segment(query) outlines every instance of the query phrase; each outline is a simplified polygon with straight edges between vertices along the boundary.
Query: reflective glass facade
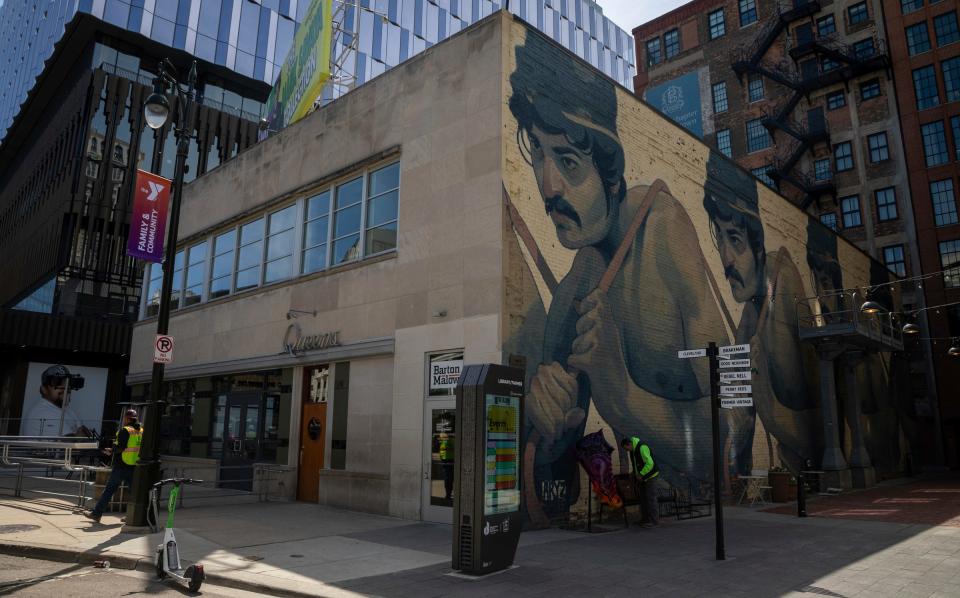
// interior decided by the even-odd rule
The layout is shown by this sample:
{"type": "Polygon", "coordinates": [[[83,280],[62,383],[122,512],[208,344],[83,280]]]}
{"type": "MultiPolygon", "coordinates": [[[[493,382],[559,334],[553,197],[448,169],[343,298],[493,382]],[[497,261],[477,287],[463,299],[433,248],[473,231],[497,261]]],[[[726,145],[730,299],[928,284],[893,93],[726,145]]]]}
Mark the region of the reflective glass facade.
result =
{"type": "MultiPolygon", "coordinates": [[[[246,75],[272,84],[276,78],[310,0],[5,0],[0,8],[0,137],[2,139],[68,22],[78,10],[246,75]]],[[[341,13],[339,27],[348,34],[335,36],[332,57],[343,57],[341,80],[350,79],[354,85],[362,84],[502,7],[502,0],[356,0],[341,13]],[[357,38],[356,51],[350,49],[354,34],[357,38]]],[[[632,37],[609,20],[593,0],[515,0],[510,3],[510,10],[632,91],[635,72],[634,43],[632,37]]],[[[328,100],[343,94],[351,87],[329,85],[323,95],[328,100]]]]}
{"type": "Polygon", "coordinates": [[[4,137],[35,80],[64,30],[64,26],[78,11],[87,13],[119,27],[139,33],[163,44],[183,50],[210,62],[225,66],[244,75],[270,83],[274,80],[292,42],[298,17],[306,10],[309,0],[5,0],[0,7],[0,110],[0,140],[4,137]]]}

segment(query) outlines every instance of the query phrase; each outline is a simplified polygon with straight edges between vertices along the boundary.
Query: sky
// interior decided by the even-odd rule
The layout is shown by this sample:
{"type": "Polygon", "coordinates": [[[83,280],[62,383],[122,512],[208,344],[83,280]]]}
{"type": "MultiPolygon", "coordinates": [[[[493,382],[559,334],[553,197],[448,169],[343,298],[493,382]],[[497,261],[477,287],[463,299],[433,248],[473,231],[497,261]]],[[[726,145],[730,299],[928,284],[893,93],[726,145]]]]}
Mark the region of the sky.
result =
{"type": "Polygon", "coordinates": [[[629,34],[636,27],[648,21],[691,1],[689,0],[597,0],[598,4],[602,7],[604,15],[613,21],[629,34]]]}

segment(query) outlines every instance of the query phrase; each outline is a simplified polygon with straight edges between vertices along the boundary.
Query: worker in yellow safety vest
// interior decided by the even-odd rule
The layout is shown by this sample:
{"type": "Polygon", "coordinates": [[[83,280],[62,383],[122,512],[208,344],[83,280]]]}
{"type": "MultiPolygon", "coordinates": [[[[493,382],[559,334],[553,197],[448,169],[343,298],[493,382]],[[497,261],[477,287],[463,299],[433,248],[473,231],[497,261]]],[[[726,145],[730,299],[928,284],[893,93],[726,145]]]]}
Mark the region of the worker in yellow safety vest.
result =
{"type": "Polygon", "coordinates": [[[124,424],[117,432],[114,448],[105,450],[113,455],[113,468],[108,481],[98,501],[92,510],[84,516],[98,523],[102,515],[112,497],[121,484],[125,484],[129,488],[132,483],[134,469],[139,460],[139,454],[143,433],[136,410],[130,409],[125,412],[124,424]]]}
{"type": "Polygon", "coordinates": [[[652,456],[649,445],[642,441],[637,437],[626,437],[621,440],[621,445],[624,449],[629,451],[632,468],[632,472],[640,482],[642,486],[643,500],[642,504],[644,513],[643,518],[643,527],[653,527],[658,525],[658,507],[656,497],[656,479],[659,475],[659,470],[652,456]]]}

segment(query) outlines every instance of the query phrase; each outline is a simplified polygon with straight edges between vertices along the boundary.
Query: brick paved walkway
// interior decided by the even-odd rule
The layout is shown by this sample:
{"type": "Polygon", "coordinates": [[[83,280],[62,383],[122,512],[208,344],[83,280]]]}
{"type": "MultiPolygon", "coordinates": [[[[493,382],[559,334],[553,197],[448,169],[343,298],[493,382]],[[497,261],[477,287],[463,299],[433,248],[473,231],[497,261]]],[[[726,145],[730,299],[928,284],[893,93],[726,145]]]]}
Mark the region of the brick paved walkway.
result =
{"type": "MultiPolygon", "coordinates": [[[[960,528],[960,475],[945,475],[935,479],[919,480],[905,484],[881,486],[861,491],[856,491],[834,496],[823,496],[808,500],[807,511],[809,516],[943,526],[960,528]]],[[[796,505],[792,504],[766,510],[778,514],[796,515],[796,505]]]]}

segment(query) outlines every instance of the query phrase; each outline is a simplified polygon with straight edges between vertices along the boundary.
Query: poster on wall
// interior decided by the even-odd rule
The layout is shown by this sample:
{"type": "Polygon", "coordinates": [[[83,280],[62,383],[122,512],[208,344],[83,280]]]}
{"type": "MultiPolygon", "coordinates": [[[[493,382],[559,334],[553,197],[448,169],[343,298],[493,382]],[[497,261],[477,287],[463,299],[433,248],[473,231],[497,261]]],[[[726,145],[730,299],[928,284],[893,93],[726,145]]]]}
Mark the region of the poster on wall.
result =
{"type": "Polygon", "coordinates": [[[67,364],[31,362],[28,369],[20,430],[21,436],[86,436],[89,432],[100,431],[107,386],[108,369],[67,364]]]}
{"type": "Polygon", "coordinates": [[[685,75],[678,77],[658,86],[650,88],[644,94],[645,101],[659,110],[678,124],[688,130],[699,138],[703,137],[701,104],[700,99],[699,76],[697,72],[692,72],[685,75]]]}
{"type": "Polygon", "coordinates": [[[487,394],[485,398],[486,420],[485,502],[484,507],[484,515],[514,512],[520,508],[520,496],[518,470],[519,448],[520,413],[519,398],[487,394]]]}

